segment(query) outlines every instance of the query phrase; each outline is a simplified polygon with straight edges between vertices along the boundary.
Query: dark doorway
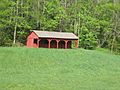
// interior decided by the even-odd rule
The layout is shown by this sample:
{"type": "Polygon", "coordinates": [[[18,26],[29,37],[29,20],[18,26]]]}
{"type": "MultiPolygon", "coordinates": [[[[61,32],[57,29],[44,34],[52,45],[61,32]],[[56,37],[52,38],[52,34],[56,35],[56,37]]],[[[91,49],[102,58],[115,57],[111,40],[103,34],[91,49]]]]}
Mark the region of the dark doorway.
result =
{"type": "Polygon", "coordinates": [[[50,44],[51,44],[50,47],[51,48],[57,48],[57,44],[56,40],[52,40],[50,44]]]}
{"type": "Polygon", "coordinates": [[[39,47],[46,48],[48,48],[48,40],[44,39],[41,39],[39,43],[39,47]]]}
{"type": "Polygon", "coordinates": [[[73,41],[68,41],[67,44],[67,48],[71,48],[72,42],[73,41]]]}
{"type": "Polygon", "coordinates": [[[60,41],[58,47],[61,48],[65,48],[65,42],[64,41],[60,41]]]}

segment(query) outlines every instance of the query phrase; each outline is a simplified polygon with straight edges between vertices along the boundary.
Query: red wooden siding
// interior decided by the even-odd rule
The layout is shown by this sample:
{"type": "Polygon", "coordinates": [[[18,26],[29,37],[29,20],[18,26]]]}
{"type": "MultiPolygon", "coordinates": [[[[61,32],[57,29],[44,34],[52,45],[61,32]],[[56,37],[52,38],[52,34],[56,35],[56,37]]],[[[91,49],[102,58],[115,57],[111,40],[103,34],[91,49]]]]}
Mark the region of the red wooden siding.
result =
{"type": "MultiPolygon", "coordinates": [[[[36,34],[33,30],[28,37],[27,40],[27,47],[31,47],[40,48],[40,47],[45,48],[62,48],[66,49],[67,48],[71,48],[72,42],[73,41],[75,41],[76,45],[76,48],[78,48],[78,39],[74,38],[76,39],[72,39],[74,40],[67,38],[69,39],[64,38],[60,37],[62,38],[54,38],[56,37],[53,38],[49,37],[51,38],[47,37],[43,38],[44,37],[40,37],[40,34],[38,37],[38,33],[36,34]]],[[[48,31],[47,34],[49,34],[48,31]]],[[[47,36],[46,34],[45,36],[47,36]]]]}
{"type": "Polygon", "coordinates": [[[34,39],[38,39],[38,36],[33,32],[31,32],[27,39],[27,47],[33,47],[38,48],[39,46],[38,45],[34,43],[34,39]]]}

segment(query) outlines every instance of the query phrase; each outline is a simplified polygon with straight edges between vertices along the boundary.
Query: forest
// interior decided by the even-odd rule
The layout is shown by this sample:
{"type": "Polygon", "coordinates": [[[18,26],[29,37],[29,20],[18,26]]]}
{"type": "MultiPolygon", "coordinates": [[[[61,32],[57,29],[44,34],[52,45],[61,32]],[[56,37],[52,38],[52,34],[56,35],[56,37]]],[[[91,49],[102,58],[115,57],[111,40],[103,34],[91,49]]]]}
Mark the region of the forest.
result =
{"type": "Polygon", "coordinates": [[[102,48],[106,48],[118,53],[120,52],[120,0],[0,0],[0,46],[10,46],[19,45],[24,46],[26,43],[26,39],[31,29],[32,30],[50,31],[65,32],[72,32],[78,36],[79,38],[79,47],[81,48],[90,49],[94,49],[98,47],[102,48]]]}

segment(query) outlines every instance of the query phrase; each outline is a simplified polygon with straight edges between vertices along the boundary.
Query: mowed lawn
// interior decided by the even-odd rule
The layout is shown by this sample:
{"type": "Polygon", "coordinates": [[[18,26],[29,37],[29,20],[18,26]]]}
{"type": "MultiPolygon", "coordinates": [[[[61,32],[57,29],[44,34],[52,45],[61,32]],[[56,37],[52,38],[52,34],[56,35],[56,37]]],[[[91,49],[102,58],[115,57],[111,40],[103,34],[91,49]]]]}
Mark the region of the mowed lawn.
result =
{"type": "Polygon", "coordinates": [[[120,56],[98,50],[94,50],[74,49],[45,49],[25,48],[14,48],[16,47],[8,48],[7,47],[3,48],[1,46],[0,51],[0,90],[120,90],[120,56]]]}

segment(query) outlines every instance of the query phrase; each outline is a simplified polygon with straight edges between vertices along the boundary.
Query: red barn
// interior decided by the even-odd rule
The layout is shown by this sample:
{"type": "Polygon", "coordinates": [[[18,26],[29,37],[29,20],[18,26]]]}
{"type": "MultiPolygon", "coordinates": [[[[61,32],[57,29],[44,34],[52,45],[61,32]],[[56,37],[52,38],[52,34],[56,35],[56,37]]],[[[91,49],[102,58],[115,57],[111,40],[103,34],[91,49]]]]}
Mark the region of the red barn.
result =
{"type": "Polygon", "coordinates": [[[31,47],[40,48],[40,47],[47,48],[63,48],[68,49],[66,48],[71,48],[72,42],[73,40],[75,43],[77,49],[78,47],[78,37],[74,34],[72,33],[58,32],[42,31],[32,30],[27,39],[27,47],[31,47]]]}

